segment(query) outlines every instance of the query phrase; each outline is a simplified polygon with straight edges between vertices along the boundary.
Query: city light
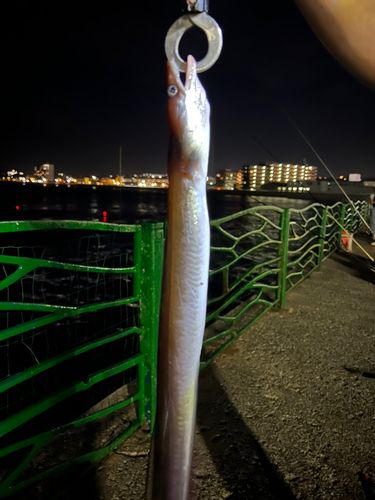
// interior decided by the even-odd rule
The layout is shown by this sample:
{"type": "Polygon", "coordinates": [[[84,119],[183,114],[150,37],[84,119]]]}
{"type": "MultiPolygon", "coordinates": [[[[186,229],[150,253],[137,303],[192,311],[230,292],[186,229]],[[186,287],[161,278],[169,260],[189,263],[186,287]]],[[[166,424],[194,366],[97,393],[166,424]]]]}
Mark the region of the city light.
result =
{"type": "MultiPolygon", "coordinates": [[[[237,170],[224,169],[206,177],[207,189],[232,190],[238,189],[245,190],[269,189],[268,184],[275,185],[270,189],[278,189],[284,191],[283,187],[276,184],[285,184],[293,182],[317,181],[317,167],[302,165],[271,162],[245,166],[237,170]]],[[[118,188],[141,188],[164,189],[168,188],[169,182],[167,174],[151,173],[120,175],[112,174],[105,176],[90,175],[82,176],[74,176],[61,172],[55,174],[55,168],[53,164],[45,163],[38,167],[34,167],[33,175],[27,175],[23,172],[14,169],[8,170],[0,176],[0,180],[11,182],[22,182],[23,186],[29,183],[37,183],[46,186],[52,184],[57,187],[64,185],[88,185],[93,189],[103,186],[112,186],[118,188]]],[[[344,176],[340,176],[340,180],[345,180],[344,176]]]]}

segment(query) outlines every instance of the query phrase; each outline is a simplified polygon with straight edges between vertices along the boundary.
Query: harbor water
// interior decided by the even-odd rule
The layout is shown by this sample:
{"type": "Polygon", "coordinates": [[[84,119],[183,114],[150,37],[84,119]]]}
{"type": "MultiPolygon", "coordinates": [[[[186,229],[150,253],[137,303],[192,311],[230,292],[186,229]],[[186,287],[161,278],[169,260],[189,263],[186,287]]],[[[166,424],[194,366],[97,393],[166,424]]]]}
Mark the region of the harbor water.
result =
{"type": "MultiPolygon", "coordinates": [[[[10,182],[0,182],[0,200],[1,220],[87,220],[114,223],[123,223],[130,224],[142,222],[156,222],[166,220],[167,200],[167,189],[128,188],[107,186],[59,185],[26,184],[10,182]]],[[[217,219],[246,209],[254,206],[267,205],[277,206],[281,208],[293,208],[300,209],[314,202],[314,200],[291,199],[282,197],[256,196],[233,191],[208,190],[207,194],[210,219],[217,219]]]]}

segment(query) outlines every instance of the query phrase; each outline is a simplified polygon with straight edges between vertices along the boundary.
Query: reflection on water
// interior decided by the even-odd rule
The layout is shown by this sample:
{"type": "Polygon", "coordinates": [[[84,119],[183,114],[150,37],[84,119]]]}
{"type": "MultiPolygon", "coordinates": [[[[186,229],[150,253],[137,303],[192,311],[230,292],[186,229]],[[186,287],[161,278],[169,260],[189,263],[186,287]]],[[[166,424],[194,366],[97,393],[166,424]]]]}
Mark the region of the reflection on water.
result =
{"type": "MultiPolygon", "coordinates": [[[[99,210],[98,205],[97,194],[94,192],[92,194],[91,200],[89,203],[89,207],[88,211],[91,216],[93,221],[97,221],[99,220],[98,216],[99,210]]],[[[92,190],[95,191],[94,189],[92,190]]]]}
{"type": "Polygon", "coordinates": [[[137,204],[136,210],[138,214],[148,216],[146,217],[157,216],[159,209],[159,207],[153,202],[152,202],[148,204],[143,202],[137,204]]]}
{"type": "MultiPolygon", "coordinates": [[[[105,187],[96,188],[91,186],[60,186],[57,190],[54,185],[24,185],[16,183],[0,182],[0,198],[1,220],[83,220],[102,221],[116,223],[136,223],[144,221],[153,222],[166,220],[167,212],[167,190],[105,187]]],[[[250,196],[246,194],[226,193],[222,191],[209,190],[207,194],[210,219],[217,219],[255,206],[272,205],[282,208],[293,208],[300,209],[312,203],[307,200],[300,200],[278,197],[250,196]]]]}

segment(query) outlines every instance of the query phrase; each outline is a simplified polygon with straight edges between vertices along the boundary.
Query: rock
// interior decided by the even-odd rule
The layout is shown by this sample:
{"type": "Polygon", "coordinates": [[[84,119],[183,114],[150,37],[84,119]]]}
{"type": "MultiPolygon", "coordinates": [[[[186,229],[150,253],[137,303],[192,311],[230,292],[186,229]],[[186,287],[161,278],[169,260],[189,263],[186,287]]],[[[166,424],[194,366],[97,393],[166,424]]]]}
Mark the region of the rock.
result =
{"type": "Polygon", "coordinates": [[[288,482],[293,481],[297,479],[297,476],[295,474],[291,473],[286,473],[284,477],[285,481],[286,481],[288,482]]]}
{"type": "Polygon", "coordinates": [[[204,478],[209,476],[209,474],[208,474],[203,470],[198,470],[195,472],[195,476],[198,478],[204,478]]]}

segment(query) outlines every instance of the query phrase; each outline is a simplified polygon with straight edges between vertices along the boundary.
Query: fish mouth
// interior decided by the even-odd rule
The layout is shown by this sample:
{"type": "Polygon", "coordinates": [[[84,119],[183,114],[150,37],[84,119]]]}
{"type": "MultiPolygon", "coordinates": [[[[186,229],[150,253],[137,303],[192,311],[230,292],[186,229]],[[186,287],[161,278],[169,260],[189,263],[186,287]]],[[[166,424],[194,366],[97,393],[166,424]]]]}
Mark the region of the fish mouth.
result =
{"type": "Polygon", "coordinates": [[[196,67],[196,62],[193,56],[189,55],[187,59],[186,68],[185,86],[181,81],[179,68],[175,61],[171,60],[167,61],[167,75],[168,85],[176,85],[183,94],[185,94],[185,91],[190,90],[192,86],[196,83],[197,76],[196,67]]]}
{"type": "Polygon", "coordinates": [[[197,76],[196,66],[196,62],[193,56],[189,55],[187,59],[186,73],[185,86],[185,90],[188,90],[195,84],[197,76]]]}

